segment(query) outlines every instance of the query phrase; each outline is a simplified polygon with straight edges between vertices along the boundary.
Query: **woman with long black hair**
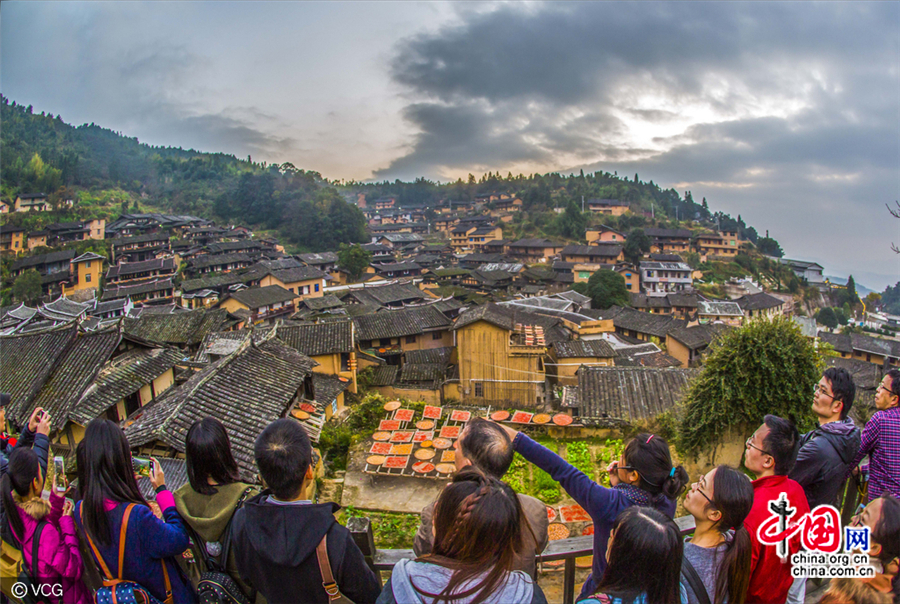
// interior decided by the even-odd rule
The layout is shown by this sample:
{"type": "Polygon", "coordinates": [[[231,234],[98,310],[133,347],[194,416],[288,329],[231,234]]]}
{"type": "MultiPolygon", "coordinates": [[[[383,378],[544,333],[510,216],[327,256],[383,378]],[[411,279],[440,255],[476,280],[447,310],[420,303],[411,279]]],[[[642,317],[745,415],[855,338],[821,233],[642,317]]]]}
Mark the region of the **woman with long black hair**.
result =
{"type": "Polygon", "coordinates": [[[376,604],[433,604],[439,602],[450,604],[502,604],[515,602],[521,604],[547,604],[543,592],[528,574],[520,570],[513,570],[515,554],[522,546],[520,519],[522,512],[518,497],[510,487],[501,481],[488,477],[473,469],[465,469],[454,476],[453,481],[441,493],[434,509],[434,544],[432,552],[414,560],[401,560],[394,568],[390,579],[378,599],[376,604]]]}
{"type": "Polygon", "coordinates": [[[621,458],[607,467],[611,488],[604,487],[570,464],[556,453],[542,446],[524,434],[503,426],[512,440],[513,448],[524,458],[549,474],[592,518],[594,525],[594,550],[592,571],[582,587],[581,596],[593,593],[606,567],[605,551],[613,523],[621,511],[631,506],[645,506],[659,510],[670,518],[674,517],[676,507],[675,500],[684,490],[689,476],[683,467],[673,465],[669,447],[664,439],[654,434],[639,434],[627,443],[621,458]]]}
{"type": "MultiPolygon", "coordinates": [[[[685,539],[684,555],[686,563],[698,574],[709,602],[727,602],[731,604],[744,604],[749,582],[751,559],[751,541],[749,533],[743,524],[753,505],[754,495],[752,484],[747,477],[740,472],[726,465],[720,465],[701,476],[688,492],[684,500],[684,509],[694,517],[696,527],[693,535],[685,539]]],[[[694,590],[689,580],[682,579],[682,583],[685,588],[689,604],[698,604],[703,600],[694,590]]]]}
{"type": "Polygon", "coordinates": [[[83,440],[77,446],[77,471],[82,499],[76,504],[75,517],[92,546],[92,551],[99,569],[105,564],[114,578],[119,575],[118,560],[120,541],[124,537],[126,554],[121,572],[122,579],[139,584],[160,602],[196,603],[196,596],[189,582],[183,575],[173,557],[182,553],[190,545],[187,531],[176,509],[172,493],[166,489],[164,473],[155,459],[151,469],[150,480],[156,491],[156,501],[162,511],[163,521],[157,518],[140,492],[135,478],[129,444],[121,428],[113,422],[105,419],[95,419],[88,424],[83,440]],[[127,513],[127,531],[122,535],[122,525],[127,513]]]}

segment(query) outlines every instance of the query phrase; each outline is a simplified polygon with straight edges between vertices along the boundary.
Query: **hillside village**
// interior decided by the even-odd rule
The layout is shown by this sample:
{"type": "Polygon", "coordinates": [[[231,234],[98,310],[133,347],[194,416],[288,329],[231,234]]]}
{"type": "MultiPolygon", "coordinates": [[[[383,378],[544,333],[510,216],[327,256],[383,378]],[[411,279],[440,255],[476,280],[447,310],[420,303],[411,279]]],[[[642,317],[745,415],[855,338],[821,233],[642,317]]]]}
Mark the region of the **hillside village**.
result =
{"type": "MultiPolygon", "coordinates": [[[[16,301],[0,310],[3,390],[14,397],[7,417],[20,425],[38,405],[53,414],[57,454],[71,455],[91,418],[105,417],[122,423],[134,448],[173,460],[183,455],[186,430],[195,420],[211,414],[224,422],[232,436],[242,474],[253,477],[252,441],[262,428],[278,417],[295,417],[316,441],[329,419],[343,416],[360,393],[375,391],[387,398],[483,409],[513,409],[566,416],[581,426],[619,425],[655,416],[673,407],[717,335],[760,317],[791,316],[806,336],[835,348],[830,362],[847,367],[858,377],[862,400],[871,399],[884,367],[900,360],[900,342],[859,332],[832,333],[808,315],[838,288],[823,278],[820,264],[763,257],[737,233],[686,221],[679,228],[643,227],[649,246],[636,262],[626,261],[627,232],[593,221],[578,244],[542,238],[508,239],[503,234],[523,205],[513,193],[497,193],[466,201],[445,201],[432,208],[399,208],[395,198],[354,199],[367,218],[371,241],[358,247],[366,264],[349,268],[338,252],[288,254],[279,242],[240,225],[219,225],[197,216],[126,212],[116,219],[47,224],[38,232],[3,226],[0,238],[12,281],[25,274],[38,275],[40,291],[34,301],[16,301]],[[785,267],[803,284],[795,294],[766,275],[758,281],[747,277],[712,283],[709,276],[740,256],[785,267]],[[630,303],[595,309],[585,287],[600,270],[621,275],[630,303]],[[104,253],[76,251],[94,243],[104,253]]],[[[584,209],[600,217],[632,215],[628,202],[591,198],[584,209]]],[[[46,212],[45,195],[21,195],[5,211],[46,212]]]]}

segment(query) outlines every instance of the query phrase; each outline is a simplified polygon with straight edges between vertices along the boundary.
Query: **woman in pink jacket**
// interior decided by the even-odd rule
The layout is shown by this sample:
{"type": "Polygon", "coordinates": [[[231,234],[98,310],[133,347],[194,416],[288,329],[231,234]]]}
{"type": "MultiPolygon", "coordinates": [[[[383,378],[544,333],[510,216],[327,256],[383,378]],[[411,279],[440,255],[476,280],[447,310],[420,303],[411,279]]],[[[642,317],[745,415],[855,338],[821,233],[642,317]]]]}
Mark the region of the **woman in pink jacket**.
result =
{"type": "Polygon", "coordinates": [[[83,567],[75,525],[72,515],[73,505],[65,501],[61,493],[51,492],[49,503],[41,498],[44,482],[37,454],[30,448],[16,448],[9,457],[7,473],[0,480],[0,497],[7,516],[12,534],[21,545],[26,566],[33,579],[39,581],[43,592],[53,604],[89,604],[92,600],[89,592],[81,580],[83,567]],[[40,521],[45,523],[38,542],[37,578],[32,572],[33,567],[33,539],[40,521]]]}

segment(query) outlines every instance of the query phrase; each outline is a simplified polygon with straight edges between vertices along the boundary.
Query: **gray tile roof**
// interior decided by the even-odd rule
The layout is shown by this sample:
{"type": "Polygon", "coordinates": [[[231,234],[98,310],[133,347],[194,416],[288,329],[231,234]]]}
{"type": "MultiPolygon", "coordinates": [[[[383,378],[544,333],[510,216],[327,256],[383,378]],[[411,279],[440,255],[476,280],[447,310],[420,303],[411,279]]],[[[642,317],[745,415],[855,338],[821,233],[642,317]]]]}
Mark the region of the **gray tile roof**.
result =
{"type": "Polygon", "coordinates": [[[241,263],[249,264],[253,258],[248,254],[239,252],[237,253],[230,253],[211,255],[204,255],[198,256],[188,261],[188,265],[189,269],[197,269],[222,266],[241,263]]]}
{"type": "Polygon", "coordinates": [[[370,383],[373,386],[389,386],[394,384],[397,380],[397,376],[399,371],[399,367],[395,365],[384,365],[373,368],[373,377],[370,383]]]}
{"type": "Polygon", "coordinates": [[[270,270],[260,263],[249,267],[225,273],[216,273],[195,279],[189,279],[182,282],[181,288],[184,293],[207,289],[223,289],[229,286],[241,283],[245,284],[254,281],[258,281],[267,275],[270,270]]]}
{"type": "Polygon", "coordinates": [[[363,303],[374,303],[382,306],[402,302],[407,302],[425,299],[429,297],[413,284],[409,283],[395,283],[387,285],[371,286],[353,289],[337,295],[344,301],[348,296],[353,297],[363,303]]]}
{"type": "Polygon", "coordinates": [[[169,242],[169,235],[165,233],[147,233],[147,234],[132,236],[125,236],[112,239],[111,242],[114,247],[118,247],[126,245],[140,243],[163,242],[169,242]]]}
{"type": "Polygon", "coordinates": [[[148,349],[144,348],[136,348],[117,357],[103,366],[96,379],[69,410],[68,418],[84,426],[93,419],[99,417],[120,400],[130,396],[170,369],[184,357],[184,353],[175,349],[165,348],[148,349]]]}
{"type": "Polygon", "coordinates": [[[278,285],[271,285],[271,286],[251,288],[232,293],[229,297],[234,299],[249,307],[251,310],[274,304],[292,301],[296,297],[294,293],[278,285]]]}
{"type": "Polygon", "coordinates": [[[281,269],[271,271],[271,275],[284,283],[290,283],[315,279],[328,279],[329,275],[318,269],[313,267],[295,267],[293,268],[281,269]]]}
{"type": "Polygon", "coordinates": [[[299,259],[311,266],[323,264],[338,263],[338,255],[334,252],[323,252],[321,253],[315,253],[299,254],[299,259]]]}
{"type": "MultiPolygon", "coordinates": [[[[164,458],[157,458],[164,473],[166,486],[173,493],[189,482],[186,467],[186,461],[182,459],[164,458]]],[[[156,492],[148,477],[142,477],[137,480],[138,487],[144,497],[149,501],[154,501],[156,498],[156,492]]]]}
{"type": "Polygon", "coordinates": [[[722,324],[707,324],[688,327],[679,328],[671,330],[668,335],[690,349],[695,350],[708,346],[714,339],[731,328],[722,324]]]}
{"type": "Polygon", "coordinates": [[[158,344],[165,344],[183,346],[193,346],[199,344],[208,333],[221,330],[226,322],[228,313],[223,309],[197,309],[189,312],[159,315],[142,315],[137,318],[125,318],[123,322],[124,331],[127,335],[158,344]]]}
{"type": "Polygon", "coordinates": [[[318,373],[313,373],[312,377],[315,401],[322,405],[330,405],[342,391],[343,393],[351,384],[349,379],[331,375],[318,373]]]}
{"type": "Polygon", "coordinates": [[[429,331],[450,328],[451,322],[439,309],[429,306],[413,307],[395,310],[383,309],[373,314],[358,316],[353,319],[357,330],[357,337],[359,341],[366,341],[378,339],[395,338],[419,334],[429,331]]]}
{"type": "Polygon", "coordinates": [[[73,322],[66,326],[32,334],[0,337],[0,390],[11,394],[12,400],[7,413],[8,418],[20,423],[28,417],[25,412],[32,409],[31,402],[49,377],[55,366],[77,334],[77,327],[73,322]]]}
{"type": "Polygon", "coordinates": [[[698,307],[699,313],[704,315],[725,316],[734,316],[738,317],[743,316],[743,312],[740,306],[736,302],[724,301],[698,300],[698,307]]]}
{"type": "Polygon", "coordinates": [[[440,364],[446,366],[450,361],[454,347],[442,347],[436,348],[417,350],[412,350],[404,352],[404,359],[406,363],[424,364],[440,364]]]}
{"type": "Polygon", "coordinates": [[[175,263],[173,258],[158,258],[138,262],[126,263],[121,263],[110,267],[107,272],[107,279],[122,277],[126,277],[132,275],[156,270],[166,272],[175,272],[176,268],[175,263]]]}
{"type": "Polygon", "coordinates": [[[102,301],[106,301],[160,291],[172,290],[174,294],[174,286],[172,278],[158,278],[143,283],[118,285],[114,284],[108,285],[101,298],[102,301]]]}
{"type": "Polygon", "coordinates": [[[14,262],[11,267],[12,272],[42,265],[60,263],[58,262],[70,261],[75,258],[75,250],[63,250],[65,251],[54,252],[46,254],[37,255],[21,259],[14,262]]]}
{"type": "Polygon", "coordinates": [[[607,341],[600,339],[594,340],[577,340],[563,341],[554,343],[554,348],[557,358],[611,358],[616,356],[616,352],[613,348],[607,341]]]}
{"type": "Polygon", "coordinates": [[[343,307],[343,303],[335,296],[331,294],[328,294],[323,296],[315,298],[304,298],[300,303],[301,305],[313,310],[319,310],[343,307]]]}
{"type": "Polygon", "coordinates": [[[171,447],[183,453],[186,434],[191,425],[198,420],[209,416],[220,420],[228,432],[233,452],[243,478],[250,479],[256,474],[253,446],[256,438],[269,423],[285,415],[316,363],[274,338],[257,346],[247,342],[243,349],[215,363],[195,374],[181,386],[172,388],[153,404],[146,406],[125,431],[131,445],[137,447],[160,440],[171,447]]]}
{"type": "Polygon", "coordinates": [[[629,423],[637,420],[653,418],[675,406],[681,399],[687,386],[698,371],[690,369],[666,369],[629,367],[625,368],[617,367],[612,368],[583,366],[578,371],[578,393],[582,417],[622,420],[629,423]]]}
{"type": "Polygon", "coordinates": [[[564,257],[569,256],[582,256],[604,258],[609,258],[616,259],[621,253],[623,248],[619,245],[615,244],[587,245],[579,245],[571,244],[562,249],[561,255],[564,257]]]}
{"type": "Polygon", "coordinates": [[[734,300],[743,310],[761,310],[783,306],[784,302],[781,300],[764,292],[753,294],[748,294],[734,300]]]}
{"type": "Polygon", "coordinates": [[[277,337],[287,345],[310,357],[328,354],[347,353],[353,351],[355,345],[354,338],[354,326],[352,321],[348,320],[339,321],[296,325],[282,325],[277,328],[277,337]]]}
{"type": "Polygon", "coordinates": [[[628,308],[622,308],[611,317],[616,328],[654,336],[664,338],[668,332],[679,327],[683,327],[687,325],[686,321],[666,316],[647,313],[628,308]]]}

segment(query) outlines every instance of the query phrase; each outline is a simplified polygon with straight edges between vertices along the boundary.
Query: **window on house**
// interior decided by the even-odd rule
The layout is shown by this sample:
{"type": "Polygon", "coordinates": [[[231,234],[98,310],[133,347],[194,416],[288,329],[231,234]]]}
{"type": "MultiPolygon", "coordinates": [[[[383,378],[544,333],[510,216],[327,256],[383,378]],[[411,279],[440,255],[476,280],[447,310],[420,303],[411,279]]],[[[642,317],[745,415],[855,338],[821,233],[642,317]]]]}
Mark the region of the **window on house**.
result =
{"type": "Polygon", "coordinates": [[[87,273],[85,278],[85,282],[91,282],[92,275],[89,273],[87,273]]]}
{"type": "Polygon", "coordinates": [[[477,397],[483,397],[484,395],[483,388],[483,384],[480,382],[475,382],[473,383],[474,391],[474,396],[477,397]]]}
{"type": "Polygon", "coordinates": [[[441,340],[443,335],[442,332],[433,332],[432,337],[433,340],[441,340]]]}
{"type": "Polygon", "coordinates": [[[405,340],[407,344],[414,344],[416,341],[416,336],[414,335],[410,336],[407,336],[405,340]]]}
{"type": "Polygon", "coordinates": [[[314,286],[314,290],[315,292],[319,292],[320,290],[320,286],[319,284],[315,284],[314,286]]]}

